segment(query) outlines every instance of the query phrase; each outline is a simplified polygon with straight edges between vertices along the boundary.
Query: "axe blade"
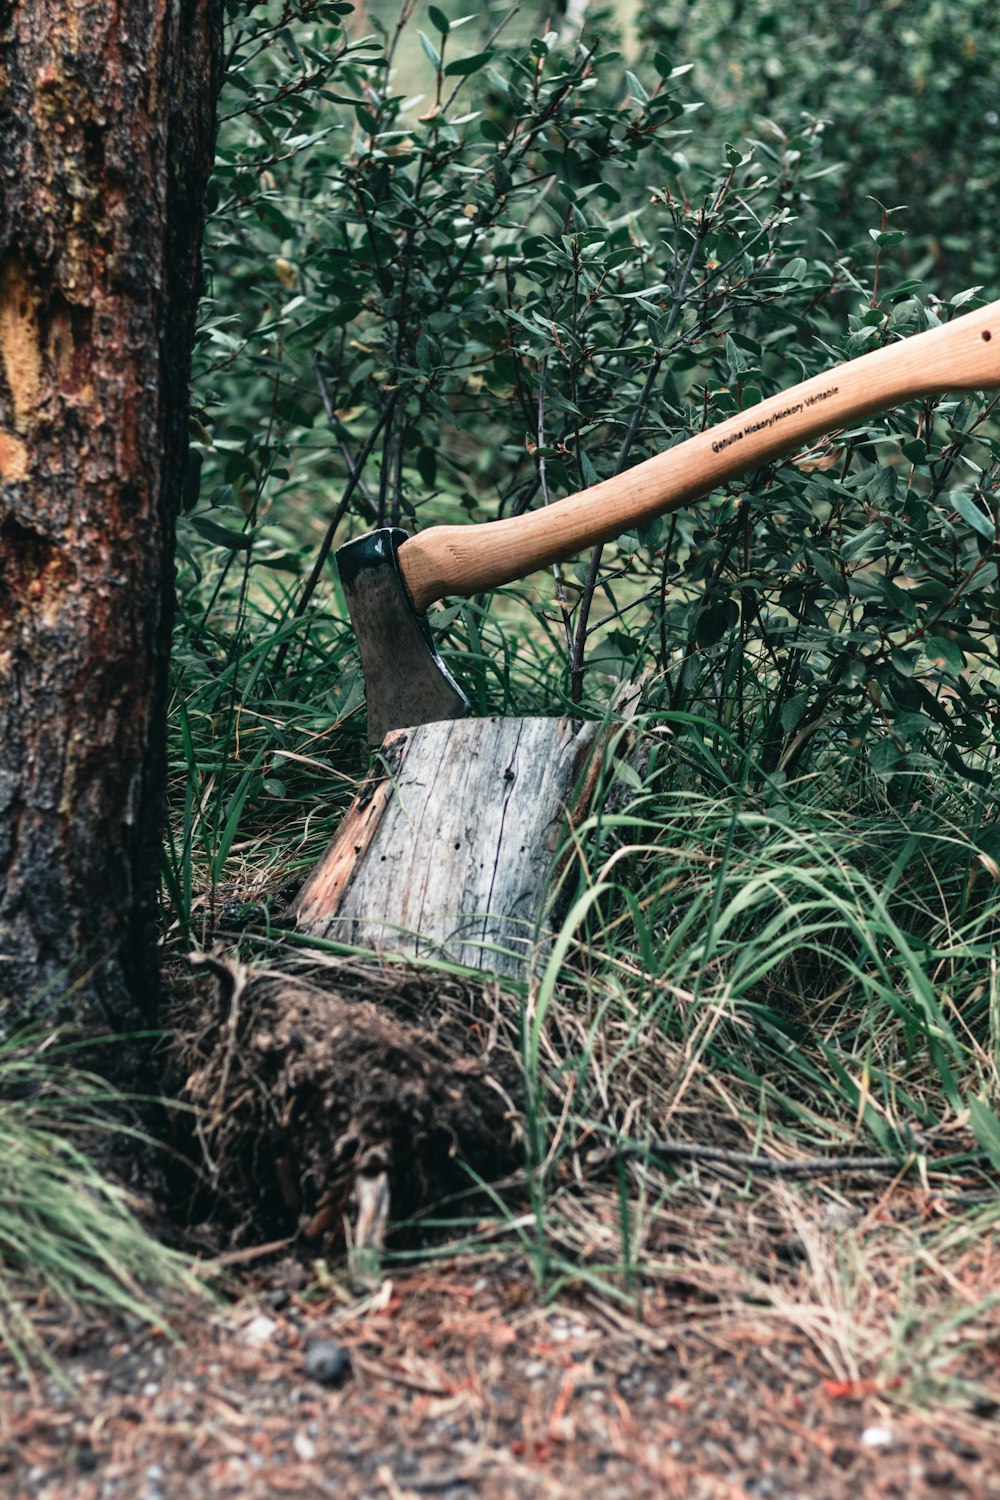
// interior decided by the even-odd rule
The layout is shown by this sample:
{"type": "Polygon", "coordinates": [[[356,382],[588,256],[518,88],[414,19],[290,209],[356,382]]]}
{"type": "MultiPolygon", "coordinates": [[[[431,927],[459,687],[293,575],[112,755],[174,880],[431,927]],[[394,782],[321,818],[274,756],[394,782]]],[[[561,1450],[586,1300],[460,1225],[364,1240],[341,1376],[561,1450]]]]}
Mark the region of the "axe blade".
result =
{"type": "Polygon", "coordinates": [[[469,708],[468,700],[445,666],[436,649],[425,615],[418,614],[409,598],[397,562],[396,552],[408,536],[401,528],[390,527],[377,530],[339,547],[335,558],[358,643],[367,692],[369,743],[380,745],[388,731],[466,715],[469,708]]]}

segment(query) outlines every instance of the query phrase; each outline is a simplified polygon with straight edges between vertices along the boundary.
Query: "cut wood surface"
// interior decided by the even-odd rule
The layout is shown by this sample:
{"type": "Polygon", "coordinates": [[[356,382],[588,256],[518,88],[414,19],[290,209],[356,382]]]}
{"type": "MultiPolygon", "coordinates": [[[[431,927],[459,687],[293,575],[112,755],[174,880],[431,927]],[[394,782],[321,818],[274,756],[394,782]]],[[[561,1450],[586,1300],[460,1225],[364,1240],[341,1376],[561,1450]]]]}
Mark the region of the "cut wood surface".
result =
{"type": "Polygon", "coordinates": [[[316,936],[400,956],[436,955],[476,968],[509,974],[521,972],[532,949],[549,892],[553,858],[573,816],[587,800],[583,782],[600,726],[563,718],[450,720],[392,733],[378,754],[376,770],[362,788],[336,836],[297,899],[293,910],[299,928],[316,936]]]}

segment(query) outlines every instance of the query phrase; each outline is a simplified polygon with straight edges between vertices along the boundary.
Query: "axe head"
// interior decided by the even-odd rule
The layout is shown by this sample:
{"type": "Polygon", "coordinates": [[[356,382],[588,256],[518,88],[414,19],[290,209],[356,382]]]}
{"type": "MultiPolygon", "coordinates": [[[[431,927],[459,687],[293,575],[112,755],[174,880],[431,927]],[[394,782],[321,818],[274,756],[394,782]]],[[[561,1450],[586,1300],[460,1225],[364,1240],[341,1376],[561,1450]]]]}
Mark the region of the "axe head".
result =
{"type": "Polygon", "coordinates": [[[469,706],[467,698],[440,659],[425,616],[417,613],[409,599],[397,561],[397,551],[407,538],[407,532],[395,527],[380,529],[339,547],[335,558],[358,642],[367,693],[369,743],[378,746],[390,730],[466,715],[469,706]]]}

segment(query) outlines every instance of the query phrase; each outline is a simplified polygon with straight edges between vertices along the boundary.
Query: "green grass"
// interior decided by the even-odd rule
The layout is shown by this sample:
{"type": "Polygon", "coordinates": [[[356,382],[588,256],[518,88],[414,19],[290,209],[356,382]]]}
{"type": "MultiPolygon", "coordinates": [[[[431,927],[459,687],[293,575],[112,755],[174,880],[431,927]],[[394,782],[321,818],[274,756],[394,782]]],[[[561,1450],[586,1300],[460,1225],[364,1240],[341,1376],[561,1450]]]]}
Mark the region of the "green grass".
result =
{"type": "Polygon", "coordinates": [[[105,1082],[75,1066],[73,1050],[61,1046],[53,1035],[25,1033],[0,1041],[0,1342],[23,1369],[41,1362],[58,1373],[57,1358],[33,1320],[31,1308],[37,1298],[58,1314],[65,1330],[82,1329],[92,1315],[127,1316],[167,1333],[179,1311],[206,1304],[211,1294],[188,1257],[165,1246],[141,1219],[137,1200],[99,1164],[109,1140],[131,1141],[137,1153],[154,1151],[153,1143],[122,1125],[124,1101],[110,1092],[105,1082]]]}
{"type": "MultiPolygon", "coordinates": [[[[887,803],[877,783],[845,802],[845,789],[826,775],[789,789],[769,806],[766,781],[749,790],[750,775],[724,789],[703,754],[705,724],[664,716],[646,728],[663,749],[648,762],[645,785],[611,813],[599,808],[575,837],[583,883],[593,899],[576,913],[573,944],[561,943],[585,977],[591,1008],[600,989],[628,996],[640,1023],[697,1052],[703,1064],[740,1078],[766,1103],[774,1129],[823,1128],[831,1138],[848,1132],[884,1149],[953,1120],[974,1099],[995,1098],[997,1076],[994,957],[997,929],[996,880],[977,855],[972,826],[982,813],[981,799],[948,770],[912,788],[905,811],[887,803]]],[[[988,1149],[989,1125],[983,1124],[981,1147],[988,1149]]]]}

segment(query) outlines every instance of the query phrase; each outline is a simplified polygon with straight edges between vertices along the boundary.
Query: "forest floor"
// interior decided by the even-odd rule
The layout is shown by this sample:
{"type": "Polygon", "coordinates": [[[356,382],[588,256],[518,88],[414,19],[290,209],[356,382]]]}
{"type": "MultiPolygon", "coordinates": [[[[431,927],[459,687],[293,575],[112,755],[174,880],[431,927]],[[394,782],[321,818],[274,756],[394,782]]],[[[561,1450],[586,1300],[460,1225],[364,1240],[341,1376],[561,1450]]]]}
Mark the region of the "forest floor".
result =
{"type": "MultiPolygon", "coordinates": [[[[176,1337],[58,1305],[44,1294],[22,1308],[47,1359],[23,1369],[0,1352],[0,1497],[4,1500],[269,1500],[269,1496],[471,1500],[623,1500],[645,1496],[682,1500],[854,1500],[859,1497],[1000,1497],[1000,1244],[995,1171],[979,1162],[967,1123],[957,1119],[928,1135],[920,1164],[825,1158],[822,1175],[777,1175],[777,1169],[810,1165],[782,1139],[753,1139],[717,1072],[677,1062],[654,1023],[634,1034],[622,1090],[702,1154],[609,1157],[597,1133],[561,1114],[536,1213],[525,1172],[463,1207],[434,1200],[452,1219],[411,1221],[425,1239],[365,1261],[301,1232],[270,1247],[248,1237],[198,1241],[214,1274],[229,1277],[225,1298],[172,1314],[176,1337]],[[684,1084],[668,1112],[656,1090],[684,1084]]],[[[467,1012],[476,997],[436,982],[429,997],[412,979],[388,1012],[397,1027],[403,998],[440,1048],[451,1035],[491,1036],[493,1071],[502,1063],[503,1013],[467,1012]]],[[[230,992],[229,1008],[191,1007],[199,1015],[248,1016],[251,1054],[271,1058],[280,1036],[267,1008],[275,996],[258,982],[230,992]]],[[[242,1075],[234,1065],[215,1115],[236,1120],[242,1075]]],[[[300,1014],[303,979],[281,991],[288,1016],[300,1014]]],[[[315,1092],[302,1108],[318,1131],[325,1119],[315,1092]]],[[[216,1054],[198,1042],[196,1078],[216,1054]]],[[[242,1156],[231,1150],[223,1181],[235,1179],[242,1156]]],[[[261,1180],[263,1155],[248,1155],[248,1173],[261,1180]]]]}
{"type": "MultiPolygon", "coordinates": [[[[212,1316],[179,1324],[179,1342],[118,1324],[74,1323],[42,1305],[31,1316],[61,1374],[24,1375],[0,1363],[0,1493],[8,1500],[196,1500],[206,1497],[330,1496],[394,1500],[429,1495],[488,1500],[595,1495],[607,1500],[639,1496],[838,1500],[860,1496],[1000,1496],[1000,1370],[996,1326],[947,1340],[932,1369],[936,1387],[922,1392],[912,1378],[838,1379],[821,1320],[703,1296],[682,1283],[653,1285],[632,1308],[594,1289],[543,1301],[522,1260],[497,1250],[408,1269],[361,1298],[285,1259],[244,1280],[245,1296],[212,1316]]],[[[805,1309],[806,1270],[792,1270],[788,1306],[805,1309]]]]}

